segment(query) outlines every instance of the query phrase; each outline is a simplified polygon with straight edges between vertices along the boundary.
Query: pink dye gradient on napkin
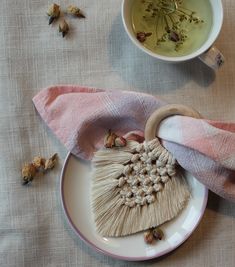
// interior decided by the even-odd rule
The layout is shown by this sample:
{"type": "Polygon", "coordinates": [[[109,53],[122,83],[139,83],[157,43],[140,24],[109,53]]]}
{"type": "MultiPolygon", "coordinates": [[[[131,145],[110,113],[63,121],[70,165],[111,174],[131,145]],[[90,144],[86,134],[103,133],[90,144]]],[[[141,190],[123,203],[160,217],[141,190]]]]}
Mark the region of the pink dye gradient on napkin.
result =
{"type": "MultiPolygon", "coordinates": [[[[142,135],[143,133],[146,121],[153,111],[167,103],[153,96],[141,93],[122,91],[109,91],[98,89],[75,86],[54,86],[45,89],[38,93],[33,99],[34,105],[45,122],[69,151],[80,158],[87,159],[91,159],[94,151],[102,147],[104,136],[109,129],[121,135],[126,135],[131,132],[142,135]]],[[[235,201],[235,123],[226,123],[180,116],[173,116],[166,119],[162,122],[158,131],[158,135],[163,141],[164,146],[171,151],[181,166],[191,173],[211,190],[221,196],[230,200],[235,201]]]]}

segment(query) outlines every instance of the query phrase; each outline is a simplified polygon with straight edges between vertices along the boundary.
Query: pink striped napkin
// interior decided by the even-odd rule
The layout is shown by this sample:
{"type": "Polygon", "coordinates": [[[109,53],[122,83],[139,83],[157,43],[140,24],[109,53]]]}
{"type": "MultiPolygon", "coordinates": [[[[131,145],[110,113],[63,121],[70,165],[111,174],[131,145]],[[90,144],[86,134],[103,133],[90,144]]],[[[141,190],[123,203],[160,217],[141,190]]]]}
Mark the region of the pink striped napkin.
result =
{"type": "MultiPolygon", "coordinates": [[[[110,129],[120,135],[125,135],[131,132],[142,136],[146,121],[152,112],[166,103],[153,96],[141,93],[122,91],[107,91],[99,89],[90,88],[75,86],[55,86],[44,89],[33,98],[34,105],[43,119],[68,150],[78,157],[85,159],[91,159],[94,151],[100,148],[103,144],[103,139],[109,128],[110,129]]],[[[164,146],[171,151],[181,166],[191,173],[211,190],[221,196],[230,200],[235,201],[235,123],[225,123],[201,119],[197,119],[181,116],[173,116],[166,119],[162,122],[157,135],[162,138],[164,146]]]]}

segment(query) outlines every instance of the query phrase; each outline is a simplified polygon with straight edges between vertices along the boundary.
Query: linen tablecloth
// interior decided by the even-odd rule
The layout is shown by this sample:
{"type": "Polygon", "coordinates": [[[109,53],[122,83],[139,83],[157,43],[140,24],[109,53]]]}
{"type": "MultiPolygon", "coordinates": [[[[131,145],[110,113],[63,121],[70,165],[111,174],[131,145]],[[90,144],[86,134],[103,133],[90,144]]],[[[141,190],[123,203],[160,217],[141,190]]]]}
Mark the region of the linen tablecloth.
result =
{"type": "Polygon", "coordinates": [[[71,2],[67,1],[57,2],[64,8],[70,4],[77,4],[84,12],[87,18],[83,20],[68,19],[71,29],[65,40],[59,35],[57,22],[49,27],[46,12],[50,2],[43,0],[26,0],[22,1],[2,0],[0,11],[0,161],[0,266],[118,266],[191,266],[219,266],[231,267],[235,265],[235,205],[210,193],[206,212],[199,226],[188,240],[180,248],[163,258],[143,263],[134,263],[115,260],[93,251],[74,234],[66,220],[61,207],[59,192],[59,175],[67,152],[41,120],[33,107],[32,98],[40,89],[53,84],[73,84],[118,90],[132,90],[154,94],[171,103],[179,103],[189,105],[200,111],[203,116],[209,119],[235,122],[235,30],[233,26],[235,22],[235,4],[233,0],[224,0],[224,22],[222,31],[216,43],[217,47],[222,50],[227,60],[223,68],[216,74],[197,59],[181,64],[167,64],[156,60],[146,55],[133,45],[124,31],[120,15],[121,1],[101,1],[84,0],[71,2]],[[54,170],[46,175],[37,179],[28,188],[21,185],[20,171],[23,164],[39,154],[47,157],[55,152],[59,154],[60,162],[54,170]]]}

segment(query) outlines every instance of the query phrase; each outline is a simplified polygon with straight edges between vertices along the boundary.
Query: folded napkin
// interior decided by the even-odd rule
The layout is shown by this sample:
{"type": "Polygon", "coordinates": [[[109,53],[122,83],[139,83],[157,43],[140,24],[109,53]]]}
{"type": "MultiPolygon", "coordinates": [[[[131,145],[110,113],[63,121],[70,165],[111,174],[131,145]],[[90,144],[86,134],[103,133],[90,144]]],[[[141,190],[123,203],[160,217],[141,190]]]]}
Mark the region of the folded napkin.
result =
{"type": "MultiPolygon", "coordinates": [[[[34,105],[45,122],[65,146],[72,153],[81,158],[89,160],[93,157],[93,152],[102,147],[104,136],[109,129],[120,135],[143,136],[145,124],[151,113],[161,106],[167,103],[153,96],[141,93],[122,91],[109,91],[98,89],[74,86],[55,86],[44,89],[33,98],[34,105]]],[[[235,201],[235,123],[225,123],[201,119],[197,119],[178,115],[167,118],[160,125],[157,135],[163,140],[163,144],[174,156],[182,167],[188,171],[202,183],[215,193],[229,200],[235,201]]]]}

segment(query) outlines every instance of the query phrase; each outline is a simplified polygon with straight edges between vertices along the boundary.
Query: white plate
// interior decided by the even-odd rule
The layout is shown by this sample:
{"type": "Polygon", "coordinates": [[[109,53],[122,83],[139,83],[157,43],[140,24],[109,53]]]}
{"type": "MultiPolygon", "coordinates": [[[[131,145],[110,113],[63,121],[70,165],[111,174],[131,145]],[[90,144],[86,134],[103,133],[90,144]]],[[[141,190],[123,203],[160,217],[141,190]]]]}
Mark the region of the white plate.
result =
{"type": "Polygon", "coordinates": [[[90,166],[89,164],[78,159],[71,154],[68,154],[63,167],[61,177],[61,199],[65,214],[71,226],[79,237],[94,249],[112,257],[130,261],[147,260],[153,258],[159,257],[175,249],[189,237],[200,221],[204,213],[207,202],[208,194],[208,190],[191,175],[188,173],[185,174],[192,190],[192,197],[187,206],[179,216],[174,220],[163,225],[161,228],[164,232],[165,236],[164,240],[158,242],[154,245],[148,245],[143,241],[143,232],[126,237],[116,238],[109,238],[103,237],[96,233],[91,209],[90,200],[91,179],[90,174],[90,166]]]}

